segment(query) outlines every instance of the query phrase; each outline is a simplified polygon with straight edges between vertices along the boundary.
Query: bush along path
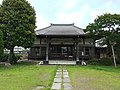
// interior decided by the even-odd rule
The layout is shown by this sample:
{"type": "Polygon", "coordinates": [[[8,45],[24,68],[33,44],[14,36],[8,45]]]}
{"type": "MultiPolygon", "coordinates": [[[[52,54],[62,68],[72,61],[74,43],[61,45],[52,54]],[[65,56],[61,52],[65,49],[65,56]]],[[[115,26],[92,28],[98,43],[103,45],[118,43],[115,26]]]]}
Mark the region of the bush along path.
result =
{"type": "Polygon", "coordinates": [[[56,74],[52,85],[51,90],[72,90],[71,80],[70,79],[67,71],[65,66],[61,66],[61,68],[60,66],[56,72],[56,74]]]}

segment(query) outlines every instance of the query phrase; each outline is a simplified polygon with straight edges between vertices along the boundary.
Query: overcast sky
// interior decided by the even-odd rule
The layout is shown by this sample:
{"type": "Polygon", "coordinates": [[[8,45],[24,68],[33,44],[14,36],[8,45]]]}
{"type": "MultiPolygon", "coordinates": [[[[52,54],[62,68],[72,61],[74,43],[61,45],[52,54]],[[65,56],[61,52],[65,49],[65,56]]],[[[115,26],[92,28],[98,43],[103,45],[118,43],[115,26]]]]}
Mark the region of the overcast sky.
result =
{"type": "MultiPolygon", "coordinates": [[[[93,22],[97,15],[100,15],[104,13],[115,13],[120,14],[120,0],[28,0],[29,3],[34,7],[36,11],[37,19],[36,26],[37,24],[37,29],[40,29],[50,25],[50,23],[64,24],[69,23],[75,23],[75,25],[81,28],[85,28],[89,23],[93,22]]],[[[0,0],[0,4],[2,1],[3,0],[0,0]]]]}

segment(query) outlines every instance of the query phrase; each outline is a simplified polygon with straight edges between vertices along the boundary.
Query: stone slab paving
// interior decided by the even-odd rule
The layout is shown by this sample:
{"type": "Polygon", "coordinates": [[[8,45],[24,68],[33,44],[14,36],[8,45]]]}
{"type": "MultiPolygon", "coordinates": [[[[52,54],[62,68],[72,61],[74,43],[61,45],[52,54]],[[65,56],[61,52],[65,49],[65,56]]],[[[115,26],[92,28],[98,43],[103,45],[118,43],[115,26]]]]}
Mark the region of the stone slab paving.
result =
{"type": "Polygon", "coordinates": [[[60,69],[58,69],[57,72],[62,72],[62,70],[60,69]]]}
{"type": "Polygon", "coordinates": [[[50,88],[53,90],[61,90],[61,87],[62,83],[53,83],[52,87],[50,88]]]}
{"type": "Polygon", "coordinates": [[[70,77],[69,79],[69,75],[65,67],[64,66],[63,73],[63,86],[64,90],[72,90],[73,86],[72,88],[70,77]]]}
{"type": "Polygon", "coordinates": [[[68,75],[68,72],[63,72],[63,75],[68,75]]]}
{"type": "Polygon", "coordinates": [[[54,81],[52,85],[51,90],[61,90],[62,86],[62,70],[63,69],[59,68],[58,69],[55,76],[54,81]]]}
{"type": "Polygon", "coordinates": [[[62,84],[62,78],[61,77],[59,78],[54,78],[54,82],[59,83],[61,82],[62,84]]]}
{"type": "Polygon", "coordinates": [[[66,68],[65,70],[64,68],[63,72],[67,72],[66,68]]]}
{"type": "Polygon", "coordinates": [[[56,72],[56,76],[57,74],[61,74],[62,76],[62,72],[56,72]]]}
{"type": "Polygon", "coordinates": [[[57,74],[56,73],[55,78],[59,78],[63,76],[61,74],[57,74]]]}
{"type": "Polygon", "coordinates": [[[64,67],[58,68],[58,69],[55,76],[53,84],[51,88],[51,90],[61,90],[63,87],[64,89],[63,90],[72,90],[71,80],[70,79],[67,71],[65,65],[64,67]]]}
{"type": "Polygon", "coordinates": [[[63,86],[64,86],[64,90],[72,90],[73,87],[72,87],[71,83],[64,83],[63,86]]]}
{"type": "Polygon", "coordinates": [[[63,82],[66,83],[70,83],[71,81],[69,77],[65,78],[63,78],[63,82]]]}
{"type": "Polygon", "coordinates": [[[70,75],[64,74],[63,73],[63,78],[68,78],[69,76],[70,75]]]}

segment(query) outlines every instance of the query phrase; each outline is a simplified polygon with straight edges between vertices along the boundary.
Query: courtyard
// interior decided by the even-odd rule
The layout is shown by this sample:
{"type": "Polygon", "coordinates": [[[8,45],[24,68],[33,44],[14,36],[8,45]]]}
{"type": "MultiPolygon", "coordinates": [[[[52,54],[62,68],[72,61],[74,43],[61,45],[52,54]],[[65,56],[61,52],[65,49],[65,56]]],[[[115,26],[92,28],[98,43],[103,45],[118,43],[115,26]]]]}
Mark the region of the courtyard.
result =
{"type": "MultiPolygon", "coordinates": [[[[54,80],[55,74],[58,68],[62,66],[58,65],[41,65],[37,66],[36,63],[30,62],[23,62],[16,64],[12,66],[9,68],[7,68],[2,65],[0,67],[0,89],[3,90],[50,90],[52,86],[54,80]],[[37,89],[37,87],[41,87],[41,89],[37,89]]],[[[73,89],[72,90],[109,90],[119,90],[120,86],[120,67],[115,68],[111,66],[89,66],[67,65],[66,67],[65,65],[67,72],[68,70],[70,81],[71,79],[71,83],[73,87],[73,89]]]]}

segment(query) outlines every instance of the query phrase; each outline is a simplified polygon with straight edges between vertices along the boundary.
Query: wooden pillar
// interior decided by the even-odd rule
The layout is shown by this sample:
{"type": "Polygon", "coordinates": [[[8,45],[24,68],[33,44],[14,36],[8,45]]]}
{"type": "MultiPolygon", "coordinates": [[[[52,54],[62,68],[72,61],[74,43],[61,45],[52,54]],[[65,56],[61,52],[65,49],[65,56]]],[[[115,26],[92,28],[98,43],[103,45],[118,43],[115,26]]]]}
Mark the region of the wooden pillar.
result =
{"type": "Polygon", "coordinates": [[[41,37],[40,39],[40,47],[39,52],[41,58],[41,37]]]}
{"type": "Polygon", "coordinates": [[[92,58],[95,58],[96,57],[95,50],[95,39],[93,39],[93,54],[92,58]]]}
{"type": "Polygon", "coordinates": [[[46,57],[45,64],[48,64],[49,56],[49,39],[46,35],[46,57]]]}
{"type": "Polygon", "coordinates": [[[73,52],[73,60],[76,60],[76,50],[75,52],[76,48],[76,41],[74,37],[73,39],[74,41],[73,45],[74,43],[73,52]]]}
{"type": "Polygon", "coordinates": [[[85,45],[85,38],[83,38],[83,45],[85,45]]]}
{"type": "Polygon", "coordinates": [[[80,63],[79,58],[79,37],[78,35],[76,42],[76,63],[79,64],[80,63]]]}
{"type": "Polygon", "coordinates": [[[85,41],[85,37],[83,37],[83,51],[82,56],[82,60],[84,60],[85,50],[86,45],[85,41]]]}

